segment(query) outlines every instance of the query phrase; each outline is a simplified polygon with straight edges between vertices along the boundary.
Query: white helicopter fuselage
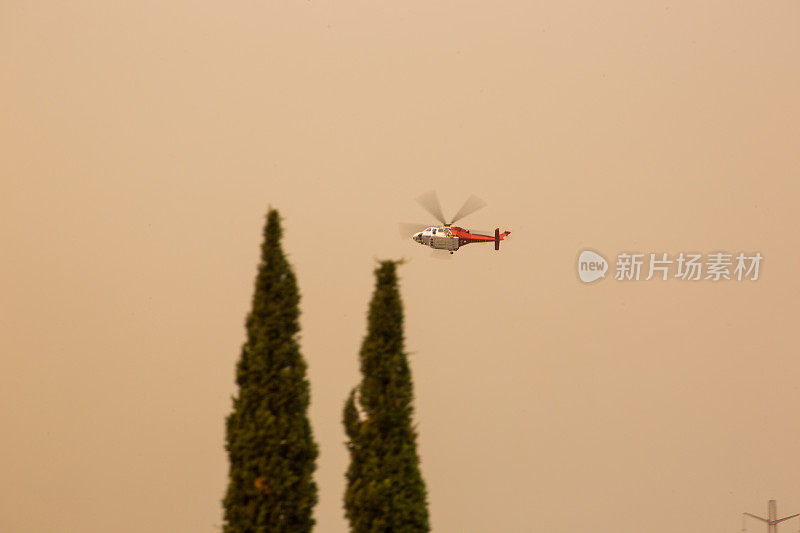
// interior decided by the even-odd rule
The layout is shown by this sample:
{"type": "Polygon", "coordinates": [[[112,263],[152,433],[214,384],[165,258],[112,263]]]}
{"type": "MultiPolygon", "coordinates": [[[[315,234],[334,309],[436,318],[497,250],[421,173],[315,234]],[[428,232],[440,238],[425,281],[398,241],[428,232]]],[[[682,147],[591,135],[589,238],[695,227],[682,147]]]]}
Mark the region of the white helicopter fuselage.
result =
{"type": "Polygon", "coordinates": [[[413,238],[417,243],[428,246],[434,249],[445,250],[452,252],[459,249],[459,237],[452,232],[448,227],[429,227],[423,231],[415,234],[413,238]]]}

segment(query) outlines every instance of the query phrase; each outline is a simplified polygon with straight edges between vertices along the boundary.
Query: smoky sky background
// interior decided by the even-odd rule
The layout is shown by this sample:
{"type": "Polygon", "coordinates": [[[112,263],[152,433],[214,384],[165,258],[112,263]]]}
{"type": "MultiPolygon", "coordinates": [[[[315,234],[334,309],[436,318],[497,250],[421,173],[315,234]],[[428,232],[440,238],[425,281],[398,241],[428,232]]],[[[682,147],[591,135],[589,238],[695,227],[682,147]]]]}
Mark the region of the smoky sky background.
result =
{"type": "Polygon", "coordinates": [[[347,460],[340,417],[343,400],[360,378],[357,360],[377,258],[407,258],[400,270],[422,463],[435,532],[730,532],[742,529],[741,512],[766,513],[767,499],[777,498],[780,517],[800,510],[800,360],[797,347],[800,250],[796,231],[800,134],[800,5],[796,1],[736,2],[291,1],[47,2],[10,0],[0,4],[0,289],[0,530],[12,532],[214,532],[220,526],[227,471],[224,436],[267,207],[278,207],[285,220],[285,246],[302,289],[302,350],[309,364],[312,424],[319,446],[317,532],[347,532],[341,504],[347,460]],[[584,247],[613,258],[619,252],[760,252],[765,257],[758,282],[602,281],[587,286],[578,281],[574,261],[584,247]],[[463,224],[514,232],[498,254],[490,246],[470,245],[445,262],[397,234],[397,221],[432,221],[413,198],[436,188],[449,215],[473,192],[490,204],[463,224]]]}

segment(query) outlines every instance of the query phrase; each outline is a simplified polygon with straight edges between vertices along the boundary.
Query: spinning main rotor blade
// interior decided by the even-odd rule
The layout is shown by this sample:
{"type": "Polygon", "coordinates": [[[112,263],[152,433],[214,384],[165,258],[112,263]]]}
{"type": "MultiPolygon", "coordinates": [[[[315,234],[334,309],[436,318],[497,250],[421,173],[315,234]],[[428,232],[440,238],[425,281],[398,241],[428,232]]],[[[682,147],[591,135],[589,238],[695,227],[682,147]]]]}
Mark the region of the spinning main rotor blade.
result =
{"type": "Polygon", "coordinates": [[[398,228],[400,235],[404,238],[409,238],[415,234],[424,230],[431,226],[431,224],[400,223],[399,222],[398,228]]]}
{"type": "Polygon", "coordinates": [[[436,191],[430,191],[418,197],[417,200],[423,208],[424,208],[433,216],[444,225],[447,224],[441,208],[436,191]]]}
{"type": "Polygon", "coordinates": [[[477,197],[472,194],[465,202],[450,222],[451,224],[472,213],[486,206],[486,202],[477,197]]]}

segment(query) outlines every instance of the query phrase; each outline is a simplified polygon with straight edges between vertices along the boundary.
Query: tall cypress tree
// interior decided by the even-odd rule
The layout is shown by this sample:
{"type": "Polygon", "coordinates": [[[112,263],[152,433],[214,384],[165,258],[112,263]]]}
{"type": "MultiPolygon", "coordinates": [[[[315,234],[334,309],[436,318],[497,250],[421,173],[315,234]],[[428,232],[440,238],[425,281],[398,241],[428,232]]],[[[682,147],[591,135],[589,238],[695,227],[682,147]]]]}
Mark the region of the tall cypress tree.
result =
{"type": "Polygon", "coordinates": [[[351,461],[347,474],[347,487],[344,500],[346,513],[353,533],[408,533],[429,532],[429,524],[425,486],[419,468],[419,459],[416,448],[416,433],[412,424],[412,411],[413,389],[409,365],[404,351],[403,312],[397,281],[396,262],[383,260],[375,271],[376,284],[369,310],[367,334],[363,341],[360,353],[361,370],[363,377],[360,387],[354,388],[344,406],[343,421],[347,435],[351,461]]]}
{"type": "Polygon", "coordinates": [[[295,276],[281,248],[282,231],[278,212],[272,208],[268,212],[251,310],[246,321],[247,340],[243,345],[236,375],[239,392],[233,399],[233,411],[226,420],[227,442],[226,447],[230,458],[229,484],[224,501],[224,533],[310,532],[314,524],[312,510],[317,501],[317,487],[312,477],[318,452],[307,415],[310,396],[305,363],[299,349],[299,296],[295,276]]]}

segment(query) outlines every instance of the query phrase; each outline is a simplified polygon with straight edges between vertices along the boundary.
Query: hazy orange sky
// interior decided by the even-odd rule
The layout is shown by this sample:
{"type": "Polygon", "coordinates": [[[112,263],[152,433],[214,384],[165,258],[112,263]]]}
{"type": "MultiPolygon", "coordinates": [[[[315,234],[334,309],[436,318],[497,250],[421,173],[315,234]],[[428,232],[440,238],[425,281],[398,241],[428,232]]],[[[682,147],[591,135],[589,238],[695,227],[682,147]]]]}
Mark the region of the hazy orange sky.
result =
{"type": "Polygon", "coordinates": [[[421,455],[435,532],[734,532],[742,528],[741,512],[766,513],[767,499],[776,498],[780,516],[800,511],[800,359],[797,347],[800,294],[797,198],[800,169],[800,3],[785,2],[204,2],[9,1],[0,4],[0,234],[4,251],[0,267],[0,532],[217,532],[227,475],[224,430],[268,205],[284,215],[285,246],[302,288],[302,350],[309,364],[312,424],[319,446],[317,532],[347,532],[341,506],[347,457],[340,417],[346,394],[359,380],[357,359],[377,258],[407,258],[401,272],[421,455]],[[602,281],[584,286],[576,276],[575,259],[587,247],[613,260],[617,252],[759,252],[765,257],[758,282],[602,281]],[[513,230],[500,252],[473,244],[445,262],[397,234],[397,221],[432,221],[413,198],[436,188],[449,215],[473,192],[490,203],[464,225],[513,230]]]}

